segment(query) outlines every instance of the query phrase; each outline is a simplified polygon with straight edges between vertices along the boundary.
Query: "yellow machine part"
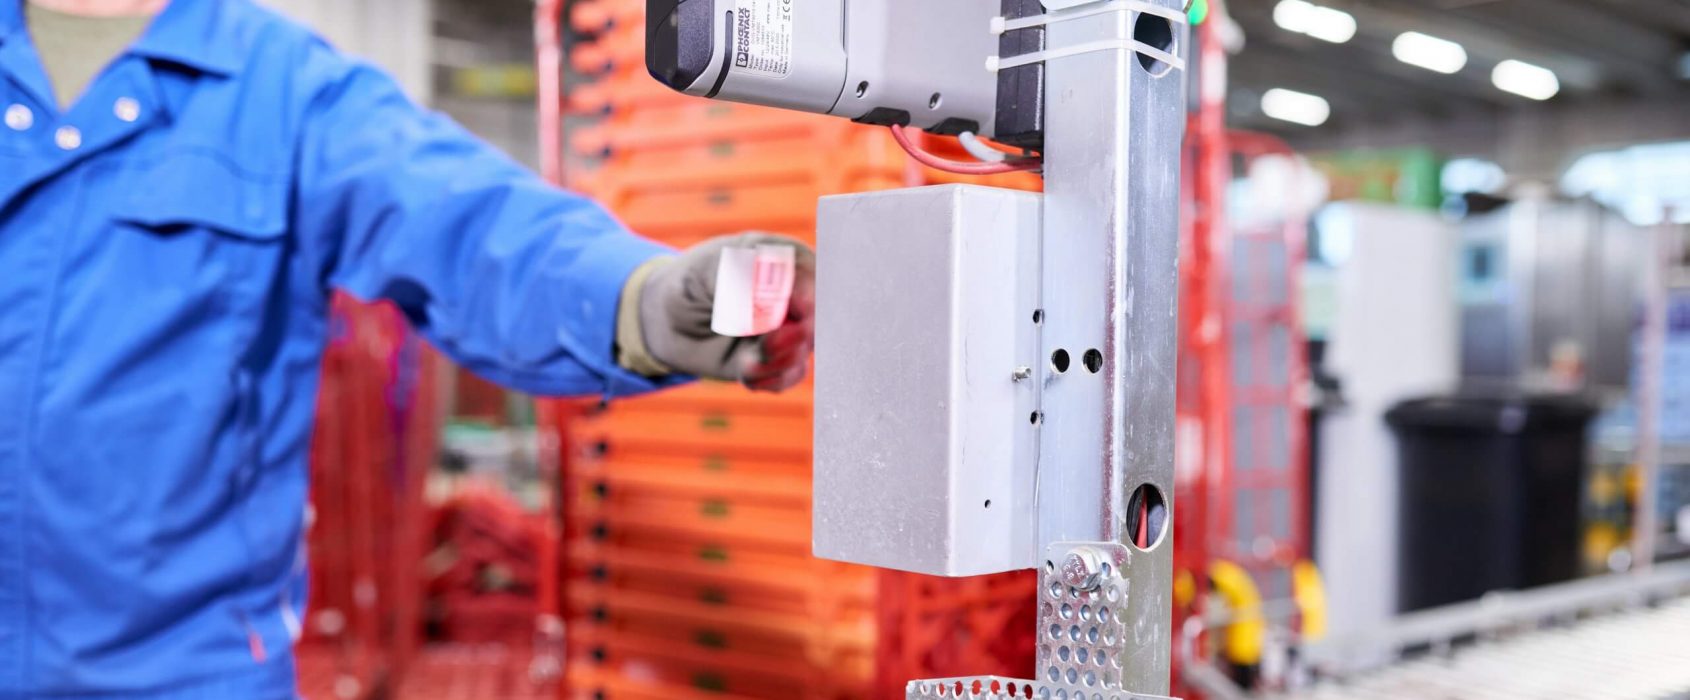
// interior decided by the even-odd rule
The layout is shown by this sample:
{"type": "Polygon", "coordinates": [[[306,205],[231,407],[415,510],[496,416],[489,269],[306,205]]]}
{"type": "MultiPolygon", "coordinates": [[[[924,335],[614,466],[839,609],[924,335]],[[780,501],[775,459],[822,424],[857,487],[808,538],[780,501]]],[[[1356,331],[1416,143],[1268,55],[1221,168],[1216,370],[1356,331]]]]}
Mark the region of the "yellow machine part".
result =
{"type": "Polygon", "coordinates": [[[1181,569],[1175,575],[1173,582],[1173,599],[1176,607],[1183,610],[1189,608],[1195,600],[1197,594],[1196,581],[1189,570],[1181,569]]]}
{"type": "Polygon", "coordinates": [[[1216,560],[1209,565],[1209,576],[1212,589],[1232,612],[1232,622],[1222,630],[1221,654],[1233,664],[1248,666],[1258,665],[1262,657],[1266,627],[1262,612],[1262,600],[1257,586],[1243,567],[1225,560],[1216,560]]]}
{"type": "Polygon", "coordinates": [[[1316,566],[1312,562],[1304,560],[1297,563],[1292,569],[1292,581],[1293,597],[1300,612],[1302,621],[1301,636],[1304,642],[1317,641],[1325,636],[1328,628],[1326,595],[1322,578],[1316,566]]]}

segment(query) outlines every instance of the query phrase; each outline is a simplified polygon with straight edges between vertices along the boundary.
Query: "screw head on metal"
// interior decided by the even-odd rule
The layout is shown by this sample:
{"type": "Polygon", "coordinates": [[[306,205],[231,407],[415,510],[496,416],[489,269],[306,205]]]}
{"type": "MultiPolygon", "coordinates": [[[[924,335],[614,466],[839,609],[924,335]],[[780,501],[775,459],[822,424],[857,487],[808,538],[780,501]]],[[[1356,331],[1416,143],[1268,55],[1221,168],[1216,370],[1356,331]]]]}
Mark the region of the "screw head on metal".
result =
{"type": "Polygon", "coordinates": [[[1101,583],[1107,558],[1103,552],[1091,547],[1081,547],[1073,550],[1065,557],[1058,573],[1064,583],[1076,589],[1083,591],[1095,590],[1101,583]]]}

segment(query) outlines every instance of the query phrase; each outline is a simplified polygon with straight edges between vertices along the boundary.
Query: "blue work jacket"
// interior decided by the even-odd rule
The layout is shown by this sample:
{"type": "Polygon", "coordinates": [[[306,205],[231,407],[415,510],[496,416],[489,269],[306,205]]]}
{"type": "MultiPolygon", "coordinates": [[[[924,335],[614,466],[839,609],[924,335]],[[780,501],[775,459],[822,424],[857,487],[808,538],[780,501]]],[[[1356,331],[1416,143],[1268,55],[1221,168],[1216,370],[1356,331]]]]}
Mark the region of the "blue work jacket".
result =
{"type": "Polygon", "coordinates": [[[25,25],[20,0],[0,0],[0,698],[189,698],[263,700],[294,697],[291,644],[299,636],[305,590],[302,524],[306,504],[308,449],[332,288],[396,303],[420,332],[456,361],[499,383],[538,394],[630,394],[655,386],[616,367],[612,351],[618,295],[631,270],[665,249],[631,234],[597,205],[549,186],[448,120],[417,108],[385,74],[336,53],[311,33],[244,0],[174,0],[139,41],[106,69],[67,113],[60,112],[25,25]]]}

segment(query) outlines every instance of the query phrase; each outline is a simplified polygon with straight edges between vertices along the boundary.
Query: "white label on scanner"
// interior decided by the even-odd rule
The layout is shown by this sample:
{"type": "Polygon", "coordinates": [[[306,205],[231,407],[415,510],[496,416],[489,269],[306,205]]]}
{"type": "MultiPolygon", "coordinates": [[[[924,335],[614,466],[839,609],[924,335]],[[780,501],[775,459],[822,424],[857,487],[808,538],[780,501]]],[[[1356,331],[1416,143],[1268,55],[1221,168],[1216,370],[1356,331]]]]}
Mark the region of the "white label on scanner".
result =
{"type": "Polygon", "coordinates": [[[738,10],[733,15],[734,35],[732,71],[785,79],[791,72],[794,0],[738,0],[738,10]]]}

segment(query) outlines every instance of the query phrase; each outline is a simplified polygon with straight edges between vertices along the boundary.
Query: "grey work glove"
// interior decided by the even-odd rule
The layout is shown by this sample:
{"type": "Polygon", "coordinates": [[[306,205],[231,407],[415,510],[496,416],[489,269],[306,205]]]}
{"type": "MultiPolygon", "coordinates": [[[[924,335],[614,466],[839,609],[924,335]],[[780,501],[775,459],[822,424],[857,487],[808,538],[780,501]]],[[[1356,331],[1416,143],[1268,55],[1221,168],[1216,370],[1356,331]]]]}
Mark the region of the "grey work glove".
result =
{"type": "Polygon", "coordinates": [[[770,234],[748,233],[709,240],[682,253],[679,257],[654,260],[636,270],[625,285],[618,313],[617,360],[625,369],[647,376],[655,377],[678,373],[710,379],[739,382],[756,391],[778,392],[794,386],[805,377],[814,340],[814,251],[798,240],[770,234]],[[711,329],[716,282],[721,250],[731,247],[752,247],[769,244],[787,244],[797,248],[795,281],[785,324],[769,334],[754,338],[734,338],[717,335],[711,329]]]}

